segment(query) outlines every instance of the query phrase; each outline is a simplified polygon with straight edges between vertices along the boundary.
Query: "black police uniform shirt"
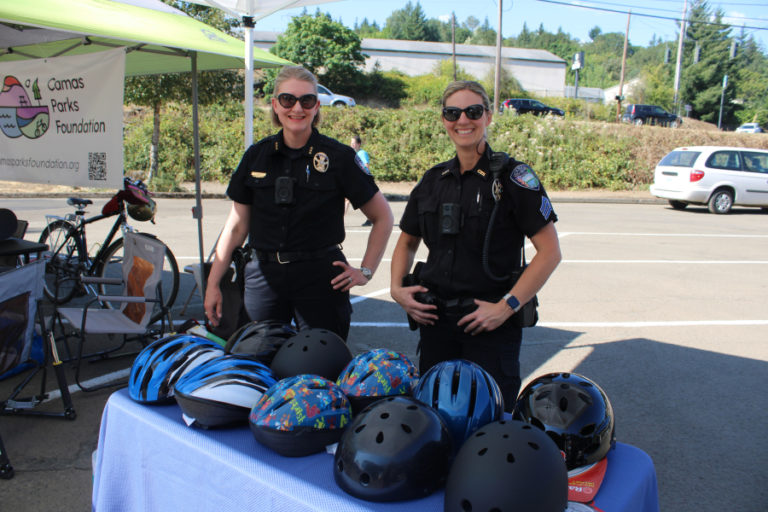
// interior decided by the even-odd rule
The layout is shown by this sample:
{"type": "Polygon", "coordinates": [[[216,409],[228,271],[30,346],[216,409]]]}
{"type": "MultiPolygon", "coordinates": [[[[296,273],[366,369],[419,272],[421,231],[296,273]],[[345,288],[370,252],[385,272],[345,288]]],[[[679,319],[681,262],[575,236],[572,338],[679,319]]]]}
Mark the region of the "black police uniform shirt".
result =
{"type": "MultiPolygon", "coordinates": [[[[355,208],[362,206],[374,196],[378,189],[372,177],[365,172],[352,148],[323,135],[314,128],[308,142],[302,149],[291,149],[285,145],[282,131],[261,140],[247,149],[228,186],[227,194],[233,201],[251,206],[249,241],[252,248],[265,251],[309,251],[322,249],[343,242],[345,236],[344,225],[344,198],[348,198],[355,208]],[[293,197],[289,204],[278,204],[276,185],[280,177],[288,177],[293,197]]],[[[287,192],[283,186],[281,198],[285,201],[287,192]]]]}
{"type": "MultiPolygon", "coordinates": [[[[492,192],[493,177],[489,169],[491,149],[486,149],[474,168],[460,173],[458,157],[439,164],[427,171],[412,192],[400,222],[400,227],[403,232],[423,239],[429,251],[427,260],[419,275],[419,279],[434,292],[445,298],[470,297],[496,301],[510,290],[510,281],[499,282],[489,277],[484,270],[482,259],[483,247],[495,202],[492,192]],[[446,202],[460,204],[458,234],[441,234],[441,213],[446,202]]],[[[520,267],[524,238],[533,236],[548,223],[558,220],[552,205],[536,173],[527,165],[510,158],[500,177],[503,191],[493,226],[487,260],[492,274],[497,277],[508,276],[512,270],[520,267]]]]}

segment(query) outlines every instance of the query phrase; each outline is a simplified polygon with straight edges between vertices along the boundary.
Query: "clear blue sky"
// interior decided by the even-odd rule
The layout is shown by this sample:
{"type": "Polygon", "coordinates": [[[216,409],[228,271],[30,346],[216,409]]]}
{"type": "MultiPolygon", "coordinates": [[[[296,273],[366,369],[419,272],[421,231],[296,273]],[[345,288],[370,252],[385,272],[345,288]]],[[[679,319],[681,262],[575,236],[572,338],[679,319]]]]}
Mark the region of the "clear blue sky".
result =
{"type": "MultiPolygon", "coordinates": [[[[647,46],[653,36],[666,41],[676,41],[677,27],[675,20],[636,16],[640,13],[669,18],[679,18],[682,14],[684,0],[556,0],[566,4],[580,4],[623,12],[608,12],[534,0],[502,0],[502,33],[504,37],[517,36],[525,23],[531,31],[542,24],[547,31],[556,32],[559,28],[582,41],[589,41],[588,33],[592,27],[599,26],[603,32],[625,32],[628,10],[634,12],[630,22],[629,39],[633,45],[647,46]]],[[[403,8],[409,0],[338,0],[306,8],[312,14],[318,9],[330,13],[333,19],[351,27],[367,18],[371,22],[375,21],[383,28],[387,18],[394,10],[403,8]]],[[[493,0],[420,0],[420,4],[427,18],[450,19],[451,11],[455,12],[458,24],[470,16],[475,16],[482,23],[487,16],[490,25],[496,30],[498,23],[498,2],[493,0]]],[[[750,31],[762,45],[764,52],[768,47],[768,2],[764,0],[709,0],[710,8],[719,8],[726,14],[726,21],[734,24],[766,28],[750,31]]],[[[284,31],[291,17],[301,14],[302,8],[280,11],[256,22],[256,30],[284,31]]]]}

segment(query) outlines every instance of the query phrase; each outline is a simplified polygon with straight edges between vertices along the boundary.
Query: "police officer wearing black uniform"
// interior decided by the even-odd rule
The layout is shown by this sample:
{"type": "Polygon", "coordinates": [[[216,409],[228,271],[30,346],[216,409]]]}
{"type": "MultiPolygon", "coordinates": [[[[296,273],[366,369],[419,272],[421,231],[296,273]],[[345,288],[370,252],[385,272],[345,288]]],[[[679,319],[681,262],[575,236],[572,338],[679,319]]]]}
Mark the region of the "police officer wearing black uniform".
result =
{"type": "Polygon", "coordinates": [[[319,118],[316,77],[304,68],[292,66],[283,69],[276,79],[272,108],[273,121],[283,128],[277,134],[267,137],[248,148],[231,179],[226,193],[234,202],[216,248],[215,258],[208,279],[204,307],[210,323],[216,327],[221,319],[222,297],[219,284],[230,264],[233,250],[243,244],[247,235],[251,249],[251,261],[246,265],[245,276],[244,307],[252,321],[275,320],[287,323],[295,322],[298,328],[326,328],[346,339],[349,330],[351,311],[348,292],[354,286],[367,284],[378,267],[393,225],[392,213],[386,200],[351,148],[319,133],[315,127],[319,118]],[[348,264],[339,246],[345,238],[344,221],[345,197],[373,223],[360,269],[348,264]]]}
{"type": "Polygon", "coordinates": [[[476,362],[492,375],[501,388],[507,411],[513,408],[520,386],[519,356],[523,330],[512,316],[541,289],[559,263],[561,255],[554,223],[557,219],[543,186],[531,168],[502,154],[494,154],[486,140],[486,129],[492,118],[488,96],[479,83],[460,80],[449,85],[443,95],[442,122],[456,149],[456,157],[427,171],[412,192],[400,223],[401,233],[392,258],[391,294],[420,328],[419,363],[421,374],[440,361],[460,358],[476,362]],[[417,284],[402,283],[411,268],[422,239],[429,250],[427,259],[417,275],[417,284]],[[525,237],[529,237],[537,252],[514,284],[511,277],[521,266],[521,253],[525,237]]]}

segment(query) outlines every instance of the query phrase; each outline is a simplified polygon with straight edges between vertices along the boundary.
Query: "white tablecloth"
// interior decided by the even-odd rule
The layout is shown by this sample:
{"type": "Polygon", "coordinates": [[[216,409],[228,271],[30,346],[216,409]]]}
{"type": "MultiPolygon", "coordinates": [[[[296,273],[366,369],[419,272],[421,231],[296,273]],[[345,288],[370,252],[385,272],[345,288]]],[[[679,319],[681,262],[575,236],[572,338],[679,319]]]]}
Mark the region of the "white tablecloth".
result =
{"type": "MultiPolygon", "coordinates": [[[[114,392],[108,401],[103,414],[94,471],[93,506],[94,511],[189,512],[300,511],[335,512],[356,511],[443,512],[443,491],[420,500],[382,504],[359,500],[344,493],[333,480],[332,456],[324,453],[298,458],[282,457],[256,442],[247,426],[232,429],[204,430],[184,425],[178,405],[150,406],[137,404],[129,398],[127,389],[114,392]]],[[[608,469],[595,503],[604,512],[659,512],[655,470],[651,458],[641,450],[621,442],[608,454],[608,469]]]]}

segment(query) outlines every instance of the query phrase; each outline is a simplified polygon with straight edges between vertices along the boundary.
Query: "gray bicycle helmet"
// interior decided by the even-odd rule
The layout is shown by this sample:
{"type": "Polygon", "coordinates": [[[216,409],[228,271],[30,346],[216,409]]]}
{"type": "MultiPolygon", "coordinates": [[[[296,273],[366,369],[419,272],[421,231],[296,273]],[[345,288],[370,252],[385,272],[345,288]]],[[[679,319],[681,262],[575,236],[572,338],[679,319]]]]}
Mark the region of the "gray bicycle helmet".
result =
{"type": "Polygon", "coordinates": [[[247,323],[231,335],[225,347],[227,353],[252,355],[265,364],[270,365],[275,355],[285,341],[294,336],[296,332],[291,326],[277,320],[265,320],[247,323]]]}
{"type": "Polygon", "coordinates": [[[335,333],[326,329],[310,328],[299,332],[284,343],[276,353],[270,366],[278,378],[282,379],[301,374],[309,374],[321,376],[332,381],[336,380],[339,374],[352,359],[352,354],[343,339],[335,333]]]}

